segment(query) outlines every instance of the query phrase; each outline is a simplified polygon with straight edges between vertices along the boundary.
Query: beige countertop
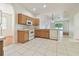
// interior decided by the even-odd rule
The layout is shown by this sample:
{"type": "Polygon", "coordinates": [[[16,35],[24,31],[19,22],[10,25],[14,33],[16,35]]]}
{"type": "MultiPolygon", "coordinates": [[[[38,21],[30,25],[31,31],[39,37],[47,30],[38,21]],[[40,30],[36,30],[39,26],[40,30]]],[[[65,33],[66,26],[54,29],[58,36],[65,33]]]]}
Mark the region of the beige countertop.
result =
{"type": "Polygon", "coordinates": [[[0,41],[4,40],[5,38],[5,36],[0,36],[0,41]]]}
{"type": "Polygon", "coordinates": [[[17,29],[20,31],[29,31],[29,29],[17,29]]]}

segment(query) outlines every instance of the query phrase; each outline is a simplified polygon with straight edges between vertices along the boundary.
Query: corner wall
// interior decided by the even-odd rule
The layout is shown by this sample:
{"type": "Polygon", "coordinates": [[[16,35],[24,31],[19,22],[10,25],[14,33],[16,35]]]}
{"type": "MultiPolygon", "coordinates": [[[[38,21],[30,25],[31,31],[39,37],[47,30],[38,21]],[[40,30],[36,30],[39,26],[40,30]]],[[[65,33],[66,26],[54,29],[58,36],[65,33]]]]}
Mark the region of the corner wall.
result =
{"type": "Polygon", "coordinates": [[[77,13],[76,15],[75,13],[74,20],[74,24],[72,26],[74,25],[74,41],[77,41],[78,43],[79,39],[79,13],[77,13]]]}
{"type": "Polygon", "coordinates": [[[24,25],[18,25],[17,22],[18,18],[17,14],[20,13],[21,13],[28,16],[33,17],[35,16],[29,11],[23,7],[17,5],[13,5],[15,12],[15,26],[14,24],[15,28],[14,31],[15,29],[14,33],[15,31],[14,35],[16,35],[14,37],[15,41],[14,41],[16,44],[17,40],[17,27],[22,28],[23,28],[24,25]]]}
{"type": "MultiPolygon", "coordinates": [[[[9,21],[10,26],[7,27],[11,30],[8,31],[6,28],[7,32],[6,36],[12,36],[13,38],[10,38],[11,41],[9,42],[10,41],[6,39],[6,43],[8,43],[12,44],[14,40],[14,16],[15,15],[13,7],[11,4],[2,4],[4,3],[0,4],[0,9],[3,13],[10,14],[11,15],[11,19],[6,21],[9,21]]],[[[7,38],[8,37],[6,37],[6,38],[7,38]]]]}

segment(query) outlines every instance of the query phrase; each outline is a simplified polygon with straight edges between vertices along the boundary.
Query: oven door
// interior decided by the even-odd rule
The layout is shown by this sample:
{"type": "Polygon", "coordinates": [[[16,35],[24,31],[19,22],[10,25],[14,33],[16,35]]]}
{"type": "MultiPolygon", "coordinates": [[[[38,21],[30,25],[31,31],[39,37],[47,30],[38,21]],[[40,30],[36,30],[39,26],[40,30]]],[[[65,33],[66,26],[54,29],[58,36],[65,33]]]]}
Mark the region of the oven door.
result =
{"type": "Polygon", "coordinates": [[[34,38],[34,30],[29,30],[29,40],[35,39],[34,38]]]}

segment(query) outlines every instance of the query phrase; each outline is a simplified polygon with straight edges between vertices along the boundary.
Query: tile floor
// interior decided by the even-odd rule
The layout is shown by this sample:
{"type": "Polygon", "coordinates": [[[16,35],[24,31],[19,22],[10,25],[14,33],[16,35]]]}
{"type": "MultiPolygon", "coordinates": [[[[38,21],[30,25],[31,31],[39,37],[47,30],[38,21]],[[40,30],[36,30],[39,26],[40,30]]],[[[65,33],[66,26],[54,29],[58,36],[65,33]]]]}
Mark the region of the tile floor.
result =
{"type": "Polygon", "coordinates": [[[4,55],[7,56],[79,56],[79,43],[77,42],[73,42],[67,41],[59,42],[54,40],[50,40],[41,38],[36,38],[32,40],[23,44],[16,44],[10,45],[6,47],[4,47],[4,55]]]}

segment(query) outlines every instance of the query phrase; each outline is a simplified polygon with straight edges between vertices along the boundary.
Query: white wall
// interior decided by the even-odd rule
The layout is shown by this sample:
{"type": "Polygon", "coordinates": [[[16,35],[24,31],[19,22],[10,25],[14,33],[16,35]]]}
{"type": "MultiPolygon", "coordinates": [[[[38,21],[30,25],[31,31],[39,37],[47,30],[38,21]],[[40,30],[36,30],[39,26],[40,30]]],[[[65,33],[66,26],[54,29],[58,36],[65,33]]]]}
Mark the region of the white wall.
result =
{"type": "Polygon", "coordinates": [[[50,27],[51,17],[52,13],[46,13],[38,15],[35,17],[39,18],[40,22],[39,26],[41,30],[42,29],[50,29],[50,27]],[[44,23],[45,24],[47,24],[47,26],[44,26],[47,28],[43,28],[44,23]]]}
{"type": "Polygon", "coordinates": [[[69,21],[63,21],[64,29],[63,31],[65,32],[69,32],[69,21]]]}
{"type": "MultiPolygon", "coordinates": [[[[62,18],[64,16],[63,13],[64,12],[58,11],[56,12],[51,13],[53,12],[50,13],[46,13],[38,15],[37,17],[40,18],[40,27],[41,29],[42,25],[46,23],[47,25],[48,23],[48,28],[49,30],[52,24],[52,17],[54,17],[53,20],[56,21],[62,20],[57,18],[60,17],[62,18]]],[[[52,27],[52,29],[53,29],[53,28],[52,27]]]]}
{"type": "MultiPolygon", "coordinates": [[[[10,19],[7,20],[8,24],[7,22],[7,28],[9,28],[5,31],[7,31],[6,36],[13,36],[13,40],[12,40],[14,44],[15,38],[14,39],[15,35],[14,33],[15,25],[14,27],[15,23],[15,14],[13,6],[10,4],[0,4],[0,10],[4,13],[10,15],[9,19],[10,17],[10,19]],[[9,30],[8,31],[8,29],[9,29],[9,30]]],[[[3,33],[4,33],[4,32],[3,31],[3,33]]]]}
{"type": "Polygon", "coordinates": [[[11,4],[0,4],[0,10],[4,13],[11,15],[11,19],[7,21],[10,23],[7,23],[11,26],[8,26],[9,30],[12,30],[8,32],[8,35],[12,35],[13,37],[13,42],[15,43],[17,40],[16,27],[16,25],[17,13],[21,13],[27,15],[31,17],[34,17],[34,15],[29,11],[24,8],[19,6],[15,6],[11,4]]]}
{"type": "Polygon", "coordinates": [[[27,16],[34,17],[34,15],[31,12],[26,9],[25,8],[18,5],[13,5],[14,9],[15,9],[15,42],[17,42],[17,28],[18,30],[24,27],[26,27],[24,25],[18,25],[16,21],[18,19],[18,16],[17,15],[18,13],[21,13],[28,16],[27,16]],[[18,28],[20,28],[18,29],[18,28]]]}
{"type": "Polygon", "coordinates": [[[11,15],[11,19],[6,21],[9,21],[11,22],[10,23],[11,25],[7,27],[11,30],[6,34],[9,35],[13,35],[13,31],[14,25],[13,27],[14,17],[14,10],[12,6],[13,5],[7,4],[0,4],[0,9],[2,12],[3,13],[10,15],[11,15]],[[12,21],[10,21],[10,20],[11,20],[12,21]]]}
{"type": "Polygon", "coordinates": [[[40,17],[39,15],[40,23],[39,28],[42,29],[49,29],[50,27],[50,18],[49,17],[45,15],[41,15],[40,17]]]}
{"type": "Polygon", "coordinates": [[[2,12],[10,14],[14,13],[13,7],[9,4],[1,4],[0,2],[0,10],[2,10],[2,12]]]}
{"type": "Polygon", "coordinates": [[[74,27],[74,21],[72,20],[74,20],[73,16],[69,18],[69,37],[73,39],[74,29],[73,31],[74,27]]]}
{"type": "Polygon", "coordinates": [[[35,16],[28,10],[23,7],[22,7],[18,5],[14,5],[14,7],[16,14],[21,13],[28,16],[33,17],[35,16]]]}
{"type": "Polygon", "coordinates": [[[79,41],[79,13],[75,14],[75,16],[74,16],[74,24],[72,25],[74,27],[74,39],[75,41],[79,41]],[[73,25],[74,25],[74,26],[73,25]]]}

